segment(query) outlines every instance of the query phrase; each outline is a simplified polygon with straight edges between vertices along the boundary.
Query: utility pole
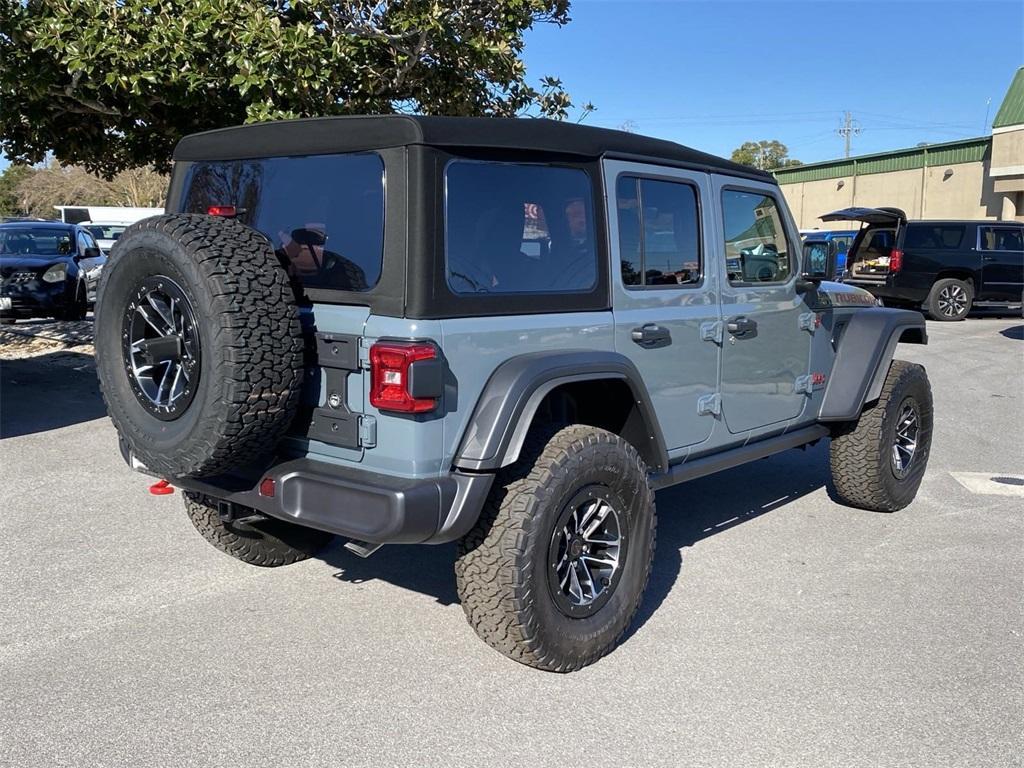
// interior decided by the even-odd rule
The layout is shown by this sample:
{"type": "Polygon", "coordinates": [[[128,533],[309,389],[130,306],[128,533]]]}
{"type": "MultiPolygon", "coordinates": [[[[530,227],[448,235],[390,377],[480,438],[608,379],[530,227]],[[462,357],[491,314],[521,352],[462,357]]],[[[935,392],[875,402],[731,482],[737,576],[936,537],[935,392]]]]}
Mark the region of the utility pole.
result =
{"type": "Polygon", "coordinates": [[[844,138],[845,150],[844,155],[847,159],[850,155],[851,145],[851,137],[854,135],[859,135],[862,131],[860,124],[854,119],[849,111],[845,111],[842,125],[837,129],[836,133],[844,138]]]}

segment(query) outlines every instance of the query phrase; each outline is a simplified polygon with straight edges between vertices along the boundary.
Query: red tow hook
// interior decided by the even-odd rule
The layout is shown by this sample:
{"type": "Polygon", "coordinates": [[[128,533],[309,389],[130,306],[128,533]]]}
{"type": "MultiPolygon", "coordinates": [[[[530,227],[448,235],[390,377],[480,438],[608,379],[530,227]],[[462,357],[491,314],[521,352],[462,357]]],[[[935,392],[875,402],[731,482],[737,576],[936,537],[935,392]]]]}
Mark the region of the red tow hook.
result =
{"type": "Polygon", "coordinates": [[[170,485],[169,481],[165,479],[162,479],[148,487],[149,491],[152,495],[168,495],[174,493],[174,487],[170,485]]]}

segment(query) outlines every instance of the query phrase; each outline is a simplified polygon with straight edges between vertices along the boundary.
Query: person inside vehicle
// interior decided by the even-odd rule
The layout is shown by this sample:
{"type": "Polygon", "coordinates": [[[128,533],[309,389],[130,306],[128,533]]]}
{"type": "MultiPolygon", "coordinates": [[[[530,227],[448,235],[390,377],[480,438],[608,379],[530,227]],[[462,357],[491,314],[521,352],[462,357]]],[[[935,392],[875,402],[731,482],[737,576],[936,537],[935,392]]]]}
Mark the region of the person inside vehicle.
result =
{"type": "Polygon", "coordinates": [[[278,230],[278,240],[282,243],[276,254],[285,265],[291,277],[307,287],[323,287],[341,290],[362,291],[368,288],[364,271],[352,261],[325,248],[328,237],[325,223],[311,222],[288,232],[278,230]]]}

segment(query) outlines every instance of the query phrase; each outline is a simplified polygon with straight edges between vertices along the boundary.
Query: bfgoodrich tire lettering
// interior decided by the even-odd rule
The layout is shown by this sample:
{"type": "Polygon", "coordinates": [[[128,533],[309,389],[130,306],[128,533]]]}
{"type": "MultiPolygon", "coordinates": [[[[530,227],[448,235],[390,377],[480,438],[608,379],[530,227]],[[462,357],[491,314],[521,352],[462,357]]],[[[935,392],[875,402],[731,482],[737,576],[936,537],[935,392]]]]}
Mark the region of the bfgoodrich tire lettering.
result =
{"type": "Polygon", "coordinates": [[[110,416],[134,456],[151,470],[167,477],[197,477],[219,474],[256,461],[271,452],[294,418],[300,393],[303,343],[295,298],[286,273],[264,235],[232,220],[194,214],[176,214],[149,218],[132,226],[122,235],[102,273],[97,303],[96,336],[99,381],[110,416]],[[139,289],[155,277],[165,278],[181,289],[194,315],[201,352],[195,387],[184,408],[160,418],[144,406],[132,383],[131,362],[125,348],[126,312],[141,294],[139,289]]]}
{"type": "Polygon", "coordinates": [[[830,447],[831,484],[830,493],[836,500],[847,505],[882,512],[892,512],[906,507],[915,497],[924,475],[930,451],[933,420],[932,396],[928,378],[922,366],[897,360],[892,362],[878,400],[863,411],[858,421],[845,425],[833,434],[830,447]]]}
{"type": "Polygon", "coordinates": [[[501,472],[476,527],[460,542],[456,573],[458,590],[464,612],[477,634],[495,649],[521,663],[546,670],[568,672],[590,664],[612,649],[635,615],[648,580],[654,550],[656,516],[653,493],[648,484],[646,465],[632,446],[613,433],[592,427],[576,425],[558,429],[538,430],[528,438],[519,461],[501,472]],[[573,617],[573,611],[555,601],[558,584],[553,582],[557,556],[551,544],[566,519],[565,506],[578,499],[583,490],[616,505],[616,529],[628,542],[620,572],[608,584],[614,588],[573,617]]]}

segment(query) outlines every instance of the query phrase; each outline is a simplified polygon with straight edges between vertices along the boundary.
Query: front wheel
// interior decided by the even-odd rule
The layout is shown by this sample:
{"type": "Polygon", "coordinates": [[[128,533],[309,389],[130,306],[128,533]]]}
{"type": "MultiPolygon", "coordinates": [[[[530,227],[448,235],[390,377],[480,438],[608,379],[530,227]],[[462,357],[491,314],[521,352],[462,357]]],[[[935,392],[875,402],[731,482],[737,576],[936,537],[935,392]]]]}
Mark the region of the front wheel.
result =
{"type": "Polygon", "coordinates": [[[57,313],[55,319],[62,321],[80,321],[85,319],[88,311],[88,304],[86,296],[86,291],[83,285],[79,285],[76,290],[74,300],[64,309],[57,313]]]}
{"type": "Polygon", "coordinates": [[[458,592],[467,619],[481,638],[498,651],[523,664],[550,671],[568,672],[586,666],[610,651],[627,628],[639,606],[649,575],[654,551],[656,514],[646,466],[634,447],[612,432],[575,424],[561,429],[540,430],[529,438],[519,461],[502,471],[475,528],[460,542],[456,571],[458,592]]]}
{"type": "Polygon", "coordinates": [[[932,395],[926,372],[922,366],[897,360],[891,363],[879,400],[866,408],[857,421],[846,425],[833,434],[830,447],[830,464],[831,474],[830,495],[839,502],[850,506],[881,512],[892,512],[906,507],[915,497],[923,478],[930,452],[933,421],[932,395]]]}

